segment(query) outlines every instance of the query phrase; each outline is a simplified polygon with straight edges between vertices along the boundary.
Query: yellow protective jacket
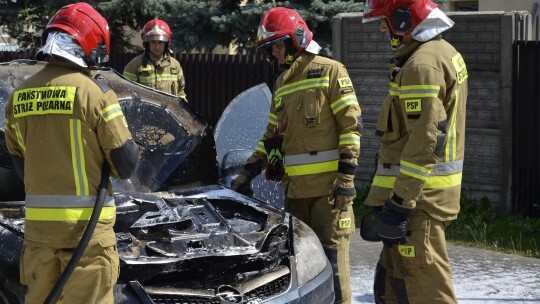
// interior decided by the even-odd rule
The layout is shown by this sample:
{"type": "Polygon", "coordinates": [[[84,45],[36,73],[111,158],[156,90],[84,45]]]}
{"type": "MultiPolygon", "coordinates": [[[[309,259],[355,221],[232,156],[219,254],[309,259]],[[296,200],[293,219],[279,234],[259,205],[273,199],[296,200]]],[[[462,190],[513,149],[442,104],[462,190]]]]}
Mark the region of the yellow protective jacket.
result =
{"type": "Polygon", "coordinates": [[[187,102],[185,91],[185,80],[182,67],[176,59],[168,54],[164,55],[163,59],[157,62],[153,61],[145,52],[131,60],[124,69],[123,74],[126,78],[144,85],[179,97],[187,102]]]}
{"type": "MultiPolygon", "coordinates": [[[[24,180],[26,196],[25,223],[25,242],[33,246],[55,248],[65,248],[76,247],[88,222],[96,199],[102,166],[105,160],[110,163],[112,176],[119,177],[109,157],[110,151],[120,147],[132,138],[118,102],[116,94],[106,85],[91,78],[89,70],[58,62],[50,62],[40,71],[23,82],[13,93],[6,106],[6,125],[5,130],[6,142],[9,153],[24,160],[24,180]]],[[[90,245],[100,243],[104,246],[114,245],[116,241],[112,228],[115,221],[116,210],[113,197],[109,195],[106,199],[90,245]]]]}
{"type": "Polygon", "coordinates": [[[266,132],[248,163],[261,159],[267,165],[267,156],[263,141],[277,134],[283,139],[282,145],[284,156],[285,175],[282,180],[284,192],[288,198],[303,198],[330,195],[335,187],[339,161],[348,163],[356,167],[360,149],[361,113],[352,82],[344,66],[336,61],[309,53],[303,52],[293,63],[290,68],[283,72],[276,81],[266,132]]]}
{"type": "Polygon", "coordinates": [[[424,210],[438,220],[451,220],[456,218],[459,208],[464,153],[465,133],[465,115],[468,90],[467,70],[462,57],[453,47],[439,36],[427,42],[414,42],[400,51],[395,58],[398,66],[391,66],[391,77],[389,95],[383,103],[377,124],[377,134],[380,138],[381,146],[378,158],[377,170],[365,204],[374,206],[381,205],[390,198],[405,208],[415,208],[424,210]]]}

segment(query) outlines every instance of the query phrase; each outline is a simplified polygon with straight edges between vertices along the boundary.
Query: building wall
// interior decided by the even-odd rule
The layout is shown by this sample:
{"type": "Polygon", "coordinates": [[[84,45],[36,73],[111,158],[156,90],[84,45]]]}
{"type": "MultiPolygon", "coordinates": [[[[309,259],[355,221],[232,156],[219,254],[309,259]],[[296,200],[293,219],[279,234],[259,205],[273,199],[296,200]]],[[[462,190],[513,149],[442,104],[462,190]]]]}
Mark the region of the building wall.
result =
{"type": "Polygon", "coordinates": [[[478,11],[479,9],[479,5],[478,0],[444,0],[438,2],[439,7],[444,11],[478,11]]]}
{"type": "Polygon", "coordinates": [[[515,0],[511,1],[505,0],[479,0],[479,10],[482,11],[527,11],[531,12],[534,3],[540,4],[540,0],[515,0]]]}
{"type": "MultiPolygon", "coordinates": [[[[469,74],[469,93],[467,105],[466,134],[466,146],[463,177],[464,195],[472,199],[486,197],[496,206],[507,211],[510,207],[510,196],[512,145],[511,119],[512,111],[512,46],[515,23],[517,13],[491,12],[447,12],[456,23],[453,28],[444,33],[443,37],[455,46],[462,54],[467,65],[469,74]]],[[[388,91],[387,63],[392,54],[389,43],[379,31],[377,22],[362,23],[362,13],[338,14],[333,20],[333,50],[334,58],[344,63],[347,68],[354,83],[360,105],[362,109],[365,130],[361,142],[361,154],[357,176],[357,184],[361,187],[368,186],[375,169],[375,157],[379,147],[379,140],[374,134],[380,105],[388,91]]]]}

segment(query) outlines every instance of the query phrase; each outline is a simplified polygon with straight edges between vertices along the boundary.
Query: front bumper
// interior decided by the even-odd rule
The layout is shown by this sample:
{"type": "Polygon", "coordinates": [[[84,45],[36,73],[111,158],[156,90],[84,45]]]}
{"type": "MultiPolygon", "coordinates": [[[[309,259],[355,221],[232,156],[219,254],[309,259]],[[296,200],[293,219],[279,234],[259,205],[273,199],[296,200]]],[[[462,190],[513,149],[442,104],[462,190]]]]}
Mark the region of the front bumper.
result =
{"type": "MultiPolygon", "coordinates": [[[[314,303],[327,304],[334,303],[335,293],[334,295],[333,276],[333,272],[330,263],[327,263],[326,267],[321,273],[301,287],[292,286],[296,284],[291,284],[291,287],[287,292],[262,303],[277,304],[286,303],[303,304],[314,303]]],[[[296,271],[293,271],[293,277],[294,277],[292,281],[296,283],[296,271]]]]}
{"type": "Polygon", "coordinates": [[[136,303],[151,304],[180,303],[191,304],[206,303],[210,304],[233,303],[251,303],[282,304],[286,303],[297,304],[309,304],[313,303],[330,304],[334,302],[334,296],[332,269],[329,262],[322,272],[301,287],[297,286],[296,272],[294,258],[291,258],[292,272],[286,266],[274,272],[234,285],[221,285],[218,290],[161,288],[145,287],[135,281],[124,284],[119,282],[115,287],[115,303],[136,303]]]}

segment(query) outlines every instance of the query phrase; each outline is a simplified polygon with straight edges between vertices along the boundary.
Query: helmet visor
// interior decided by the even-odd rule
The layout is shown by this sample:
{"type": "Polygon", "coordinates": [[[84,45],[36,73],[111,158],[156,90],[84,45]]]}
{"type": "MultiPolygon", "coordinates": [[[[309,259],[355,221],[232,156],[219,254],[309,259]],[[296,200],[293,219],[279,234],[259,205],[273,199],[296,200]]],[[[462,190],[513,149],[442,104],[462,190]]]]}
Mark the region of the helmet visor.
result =
{"type": "Polygon", "coordinates": [[[263,48],[267,49],[271,48],[272,45],[277,43],[281,41],[283,41],[291,37],[288,35],[284,35],[284,36],[277,38],[273,40],[268,41],[259,45],[258,48],[263,48]]]}
{"type": "Polygon", "coordinates": [[[155,41],[157,41],[168,42],[169,40],[168,36],[164,35],[154,34],[146,34],[144,38],[144,42],[155,41]]]}

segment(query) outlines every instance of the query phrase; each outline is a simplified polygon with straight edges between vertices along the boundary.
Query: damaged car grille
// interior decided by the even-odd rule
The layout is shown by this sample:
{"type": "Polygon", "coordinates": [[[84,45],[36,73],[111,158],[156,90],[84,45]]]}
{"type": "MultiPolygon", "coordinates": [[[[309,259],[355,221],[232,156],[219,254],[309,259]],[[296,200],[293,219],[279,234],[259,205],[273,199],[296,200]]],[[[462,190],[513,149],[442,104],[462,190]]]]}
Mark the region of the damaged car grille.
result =
{"type": "Polygon", "coordinates": [[[290,279],[287,267],[277,271],[273,274],[269,276],[256,278],[250,281],[242,283],[237,286],[221,286],[215,291],[210,291],[206,294],[198,290],[181,290],[169,289],[161,290],[153,288],[142,288],[147,293],[154,303],[161,303],[165,304],[180,303],[192,304],[205,303],[214,303],[218,304],[225,303],[257,303],[283,293],[289,289],[290,279]],[[247,287],[254,288],[249,290],[242,290],[247,287]],[[284,273],[286,275],[278,276],[284,273]]]}
{"type": "MultiPolygon", "coordinates": [[[[257,302],[286,292],[290,284],[290,274],[289,259],[291,255],[287,217],[282,214],[270,213],[255,206],[238,204],[222,197],[181,195],[168,193],[161,197],[157,194],[126,193],[117,196],[117,219],[115,229],[118,241],[117,245],[122,266],[121,281],[130,282],[131,287],[139,293],[148,295],[154,303],[225,303],[244,303],[257,302]]],[[[208,193],[209,187],[203,190],[208,193]]]]}

